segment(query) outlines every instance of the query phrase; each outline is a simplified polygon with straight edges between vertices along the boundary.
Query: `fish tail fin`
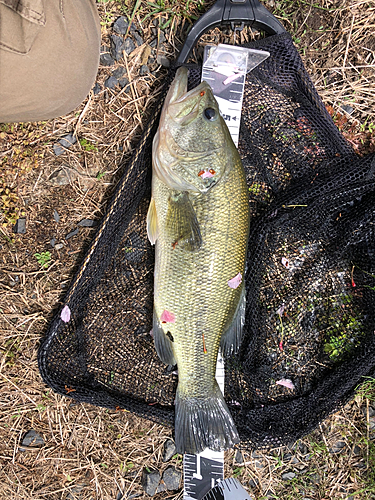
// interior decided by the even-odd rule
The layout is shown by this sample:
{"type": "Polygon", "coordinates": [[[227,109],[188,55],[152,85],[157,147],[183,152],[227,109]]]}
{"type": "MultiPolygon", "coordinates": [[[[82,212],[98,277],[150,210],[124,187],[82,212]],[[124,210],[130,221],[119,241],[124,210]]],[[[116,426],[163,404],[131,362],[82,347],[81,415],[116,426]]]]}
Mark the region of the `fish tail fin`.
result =
{"type": "Polygon", "coordinates": [[[208,394],[204,397],[184,397],[177,387],[175,407],[176,414],[175,419],[175,439],[177,452],[182,453],[196,454],[208,448],[214,451],[222,451],[231,447],[240,442],[239,435],[231,415],[228,409],[221,391],[215,380],[215,386],[211,394],[208,394]]]}

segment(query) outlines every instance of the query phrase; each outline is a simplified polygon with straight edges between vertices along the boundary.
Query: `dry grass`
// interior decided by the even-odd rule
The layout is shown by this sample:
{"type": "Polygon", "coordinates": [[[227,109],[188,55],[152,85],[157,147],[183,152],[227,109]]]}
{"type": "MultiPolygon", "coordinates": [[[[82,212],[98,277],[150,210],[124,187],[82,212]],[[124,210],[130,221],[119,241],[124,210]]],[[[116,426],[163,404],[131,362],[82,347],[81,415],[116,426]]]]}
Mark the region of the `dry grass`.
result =
{"type": "MultiPolygon", "coordinates": [[[[143,29],[144,45],[125,61],[126,75],[130,82],[130,92],[105,90],[96,96],[92,93],[79,108],[66,116],[43,123],[2,125],[0,135],[1,208],[0,219],[0,355],[0,499],[113,499],[135,495],[145,498],[139,483],[143,467],[165,469],[161,456],[162,445],[171,431],[125,412],[116,412],[76,403],[71,399],[56,395],[43,384],[37,368],[36,356],[38,344],[91,237],[92,229],[80,228],[79,234],[68,240],[64,238],[82,218],[99,219],[110,195],[141,133],[167,70],[154,63],[155,74],[139,76],[139,69],[149,52],[149,43],[154,37],[151,22],[158,18],[161,24],[170,21],[166,33],[166,41],[157,48],[171,59],[175,58],[189,23],[189,15],[198,15],[199,5],[181,2],[172,11],[172,0],[159,10],[143,2],[121,1],[110,0],[99,4],[103,43],[107,43],[113,21],[121,14],[134,15],[134,19],[143,29]],[[52,144],[69,132],[75,132],[80,141],[62,156],[55,157],[52,144]],[[44,445],[21,451],[20,446],[25,433],[33,428],[44,438],[44,445]],[[12,233],[11,222],[24,213],[27,219],[27,234],[18,236],[12,233]],[[51,251],[51,259],[48,268],[41,268],[33,254],[51,251]],[[53,249],[49,243],[52,238],[63,245],[61,249],[53,249]],[[57,181],[67,175],[71,181],[60,186],[57,181]],[[55,209],[61,217],[57,223],[52,216],[55,209]]],[[[362,394],[325,422],[322,427],[299,443],[293,450],[277,449],[268,454],[244,452],[244,466],[236,463],[233,451],[226,454],[226,477],[236,475],[256,498],[303,499],[343,499],[355,491],[354,500],[375,498],[375,482],[371,472],[375,457],[370,428],[371,420],[367,394],[362,394]],[[338,454],[329,451],[338,441],[345,443],[338,454]],[[282,478],[287,471],[296,475],[290,481],[282,478]]],[[[373,34],[375,22],[375,3],[356,0],[316,0],[317,8],[309,1],[269,1],[268,5],[294,36],[304,61],[324,101],[341,121],[345,112],[336,115],[342,103],[354,108],[344,125],[359,148],[374,139],[369,126],[375,119],[374,95],[375,49],[373,34]]],[[[156,498],[181,498],[181,492],[159,493],[156,498]]],[[[108,68],[101,67],[97,78],[101,85],[109,73],[108,68]]],[[[218,32],[206,35],[206,40],[218,41],[218,32]]],[[[181,458],[174,458],[171,463],[181,468],[181,458]]],[[[246,31],[241,37],[252,36],[246,31]]]]}

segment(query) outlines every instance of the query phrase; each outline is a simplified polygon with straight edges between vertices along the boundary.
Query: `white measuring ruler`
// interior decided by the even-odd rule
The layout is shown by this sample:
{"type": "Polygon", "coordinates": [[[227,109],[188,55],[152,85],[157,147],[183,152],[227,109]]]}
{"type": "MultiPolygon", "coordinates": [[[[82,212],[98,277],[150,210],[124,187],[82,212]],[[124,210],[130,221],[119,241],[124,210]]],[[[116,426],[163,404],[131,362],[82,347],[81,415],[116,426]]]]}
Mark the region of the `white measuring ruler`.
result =
{"type": "MultiPolygon", "coordinates": [[[[211,87],[219,106],[220,112],[227,125],[236,148],[238,144],[242,105],[246,74],[271,55],[268,52],[221,44],[217,46],[205,46],[204,59],[201,79],[207,81],[211,87]]],[[[233,479],[224,480],[224,452],[215,452],[207,448],[202,452],[195,455],[185,454],[183,463],[184,479],[184,500],[200,500],[204,497],[208,500],[246,500],[251,498],[237,480],[233,479]]],[[[221,390],[224,395],[224,361],[219,350],[216,371],[216,379],[221,390]]]]}
{"type": "MultiPolygon", "coordinates": [[[[204,495],[224,479],[224,452],[216,452],[207,448],[202,452],[196,455],[184,454],[183,468],[184,474],[184,500],[198,500],[202,499],[204,495]]],[[[224,394],[224,361],[220,353],[219,354],[216,369],[216,379],[221,390],[224,394]]]]}

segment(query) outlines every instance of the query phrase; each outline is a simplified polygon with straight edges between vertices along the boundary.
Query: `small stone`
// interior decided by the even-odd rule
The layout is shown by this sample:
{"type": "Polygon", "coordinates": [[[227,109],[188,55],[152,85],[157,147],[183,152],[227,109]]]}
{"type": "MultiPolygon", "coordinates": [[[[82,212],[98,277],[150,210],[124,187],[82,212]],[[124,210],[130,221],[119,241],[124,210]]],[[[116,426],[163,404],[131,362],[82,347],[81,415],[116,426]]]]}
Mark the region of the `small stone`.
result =
{"type": "Polygon", "coordinates": [[[249,487],[252,488],[256,488],[258,486],[259,482],[257,479],[251,479],[248,483],[249,487]]]}
{"type": "Polygon", "coordinates": [[[336,454],[341,452],[346,446],[346,443],[343,441],[337,441],[337,442],[333,444],[331,448],[329,449],[330,453],[336,454]]]}
{"type": "Polygon", "coordinates": [[[301,442],[302,443],[299,443],[298,447],[300,452],[304,455],[306,455],[308,453],[308,449],[306,445],[305,444],[301,442]]]}
{"type": "Polygon", "coordinates": [[[118,85],[118,81],[115,77],[111,76],[105,80],[104,85],[106,88],[113,89],[118,85]]]}
{"type": "Polygon", "coordinates": [[[162,477],[164,482],[166,486],[169,491],[174,491],[179,489],[182,475],[182,473],[172,466],[168,466],[166,470],[164,472],[162,477]]]}
{"type": "Polygon", "coordinates": [[[71,488],[69,493],[66,497],[66,500],[80,500],[81,498],[81,494],[85,486],[85,484],[77,484],[71,488]]]}
{"type": "Polygon", "coordinates": [[[84,219],[79,222],[78,222],[77,226],[82,227],[93,227],[98,225],[98,221],[93,220],[89,219],[84,219]]]}
{"type": "Polygon", "coordinates": [[[236,450],[235,457],[235,462],[240,465],[243,465],[244,463],[242,452],[240,450],[236,450]]]}
{"type": "Polygon", "coordinates": [[[53,248],[55,247],[56,239],[54,238],[53,237],[50,241],[51,247],[53,248]]]}
{"type": "Polygon", "coordinates": [[[320,475],[318,473],[315,473],[311,474],[309,478],[312,483],[317,485],[318,484],[320,483],[321,479],[320,475]]]}
{"type": "Polygon", "coordinates": [[[64,245],[61,243],[59,243],[54,246],[54,247],[56,250],[60,250],[62,249],[64,245]]]}
{"type": "Polygon", "coordinates": [[[164,443],[162,461],[165,462],[169,461],[176,453],[176,447],[174,441],[171,439],[167,439],[164,443]]]}
{"type": "Polygon", "coordinates": [[[165,484],[164,483],[160,483],[157,488],[156,493],[158,493],[162,492],[167,491],[167,488],[165,484]]]}
{"type": "Polygon", "coordinates": [[[362,450],[361,449],[358,445],[355,445],[354,449],[353,450],[353,454],[358,455],[360,454],[362,450]]]}
{"type": "Polygon", "coordinates": [[[122,17],[117,18],[115,22],[114,21],[113,30],[117,33],[123,35],[125,34],[128,28],[129,24],[125,17],[124,16],[120,16],[122,17]]]}
{"type": "Polygon", "coordinates": [[[369,428],[372,432],[373,431],[375,430],[375,417],[369,417],[369,428]]]}
{"type": "Polygon", "coordinates": [[[135,40],[137,45],[139,46],[143,45],[144,41],[143,38],[137,33],[135,32],[134,31],[133,36],[135,40]]]}
{"type": "Polygon", "coordinates": [[[134,43],[131,39],[132,38],[127,38],[124,43],[124,49],[127,55],[128,55],[135,50],[136,47],[134,43]]]}
{"type": "Polygon", "coordinates": [[[159,44],[163,43],[167,40],[166,39],[165,35],[163,31],[160,31],[159,34],[159,44]]]}
{"type": "Polygon", "coordinates": [[[157,39],[152,40],[149,44],[151,46],[149,47],[155,48],[157,44],[157,39]]]}
{"type": "Polygon", "coordinates": [[[96,95],[99,94],[102,89],[100,85],[97,83],[96,82],[93,88],[93,92],[95,96],[96,95]]]}
{"type": "Polygon", "coordinates": [[[112,76],[117,79],[121,78],[126,72],[126,71],[125,67],[121,66],[118,67],[118,68],[112,71],[112,76]]]}
{"type": "Polygon", "coordinates": [[[27,450],[21,447],[23,446],[32,447],[34,447],[43,446],[45,443],[43,438],[33,429],[32,429],[26,433],[22,441],[21,446],[19,450],[23,452],[27,450]]]}
{"type": "Polygon", "coordinates": [[[57,209],[54,209],[53,216],[55,221],[58,223],[60,222],[60,217],[57,211],[55,210],[57,209]]]}
{"type": "Polygon", "coordinates": [[[131,90],[130,91],[129,81],[126,77],[124,77],[119,80],[119,85],[122,89],[123,88],[127,86],[129,87],[126,90],[125,88],[125,93],[129,93],[131,90]]]}
{"type": "MultiPolygon", "coordinates": [[[[369,417],[371,417],[375,416],[375,410],[370,406],[369,405],[368,410],[369,417]]],[[[367,418],[367,407],[365,406],[363,407],[362,408],[362,412],[365,418],[367,418]]]]}
{"type": "Polygon", "coordinates": [[[25,234],[26,232],[26,218],[19,218],[13,227],[13,232],[17,234],[25,234]]]}
{"type": "Polygon", "coordinates": [[[149,69],[147,65],[142,65],[140,69],[139,74],[141,76],[143,76],[149,73],[149,69]]]}
{"type": "Polygon", "coordinates": [[[100,65],[103,66],[110,66],[114,65],[115,61],[109,53],[105,53],[100,55],[100,65]]]}
{"type": "Polygon", "coordinates": [[[78,226],[77,228],[66,235],[65,238],[66,240],[69,239],[74,236],[78,234],[79,230],[78,226]]]}
{"type": "Polygon", "coordinates": [[[121,59],[123,57],[123,53],[125,45],[123,38],[116,35],[112,35],[110,36],[111,40],[111,54],[113,58],[117,61],[121,59]]]}
{"type": "Polygon", "coordinates": [[[296,474],[292,472],[288,472],[283,474],[282,475],[282,479],[286,481],[287,480],[292,480],[296,475],[296,474]]]}
{"type": "Polygon", "coordinates": [[[170,64],[170,62],[164,55],[160,54],[159,53],[156,60],[158,64],[164,67],[169,68],[170,64]]]}
{"type": "Polygon", "coordinates": [[[59,142],[63,147],[68,149],[69,148],[77,142],[77,141],[76,137],[72,134],[68,134],[59,140],[59,142]]]}
{"type": "Polygon", "coordinates": [[[361,459],[358,463],[354,464],[353,467],[361,469],[366,469],[367,467],[366,463],[361,459]]]}
{"type": "Polygon", "coordinates": [[[345,112],[350,115],[354,112],[354,108],[349,105],[344,104],[343,106],[342,104],[340,108],[345,112]]]}
{"type": "Polygon", "coordinates": [[[131,25],[129,30],[132,35],[137,32],[137,28],[134,22],[131,25]]]}
{"type": "Polygon", "coordinates": [[[144,490],[148,495],[153,496],[155,495],[158,486],[161,478],[160,472],[155,470],[147,472],[149,471],[148,470],[144,468],[142,472],[142,475],[141,484],[144,490]]]}
{"type": "Polygon", "coordinates": [[[58,144],[54,144],[53,147],[54,152],[56,156],[59,156],[65,153],[66,149],[62,147],[58,144]]]}

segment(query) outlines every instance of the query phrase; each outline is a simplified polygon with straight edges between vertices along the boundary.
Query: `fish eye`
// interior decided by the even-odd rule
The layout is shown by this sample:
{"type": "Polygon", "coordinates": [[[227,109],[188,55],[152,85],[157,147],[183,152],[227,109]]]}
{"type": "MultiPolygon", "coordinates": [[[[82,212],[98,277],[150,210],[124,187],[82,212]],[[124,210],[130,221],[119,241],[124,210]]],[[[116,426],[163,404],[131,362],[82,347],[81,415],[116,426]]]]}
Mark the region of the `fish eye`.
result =
{"type": "Polygon", "coordinates": [[[216,113],[215,109],[211,108],[207,108],[204,110],[204,114],[205,118],[209,120],[209,121],[213,121],[216,117],[217,113],[216,113]]]}

